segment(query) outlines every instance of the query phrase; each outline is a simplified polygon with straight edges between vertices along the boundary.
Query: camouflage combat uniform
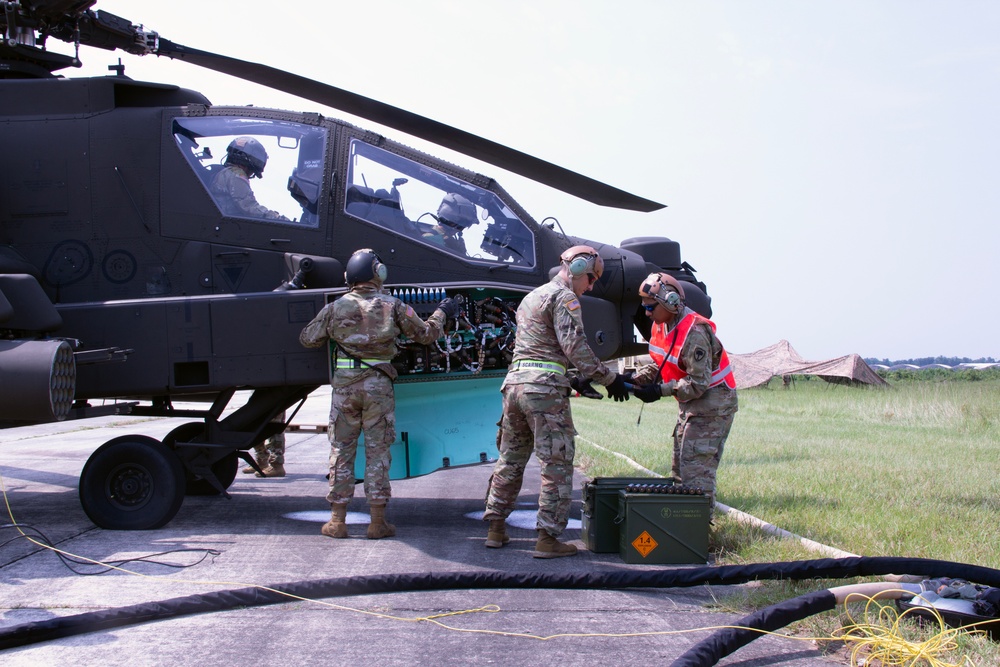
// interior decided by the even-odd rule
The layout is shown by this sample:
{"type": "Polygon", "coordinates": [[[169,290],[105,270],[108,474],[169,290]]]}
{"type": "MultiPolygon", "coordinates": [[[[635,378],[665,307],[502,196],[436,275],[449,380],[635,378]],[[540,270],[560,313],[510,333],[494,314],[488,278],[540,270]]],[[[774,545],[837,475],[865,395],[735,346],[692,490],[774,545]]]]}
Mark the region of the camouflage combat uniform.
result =
{"type": "MultiPolygon", "coordinates": [[[[254,458],[262,468],[277,465],[283,465],[284,461],[285,445],[285,436],[283,431],[269,438],[262,443],[253,446],[254,458]]],[[[285,413],[283,412],[271,421],[276,422],[283,423],[285,419],[285,413]]]]}
{"type": "Polygon", "coordinates": [[[467,249],[463,238],[454,233],[451,233],[440,225],[435,225],[427,231],[423,233],[422,237],[424,241],[443,247],[455,253],[463,256],[467,256],[467,249]]]}
{"type": "MultiPolygon", "coordinates": [[[[685,340],[679,356],[679,368],[687,374],[676,382],[674,395],[678,402],[679,414],[673,433],[673,450],[672,475],[688,486],[700,487],[710,494],[714,504],[716,473],[738,406],[737,391],[723,383],[710,388],[713,371],[719,367],[724,348],[708,323],[699,323],[692,326],[685,340]]],[[[646,384],[663,379],[658,377],[659,367],[654,363],[638,368],[633,375],[636,384],[646,384]]],[[[692,311],[686,308],[673,324],[675,328],[692,311]]]]}
{"type": "Polygon", "coordinates": [[[617,374],[599,360],[589,346],[584,331],[580,302],[567,280],[558,275],[552,281],[534,290],[524,298],[517,311],[517,330],[513,360],[502,387],[503,403],[499,458],[495,466],[486,505],[485,520],[505,519],[513,509],[522,485],[525,467],[533,450],[541,465],[541,483],[537,527],[558,538],[567,525],[571,499],[576,433],[569,404],[570,384],[565,372],[568,367],[575,366],[581,377],[609,385],[617,374]]]}
{"type": "Polygon", "coordinates": [[[222,208],[225,215],[243,217],[253,217],[271,219],[284,219],[282,215],[258,203],[249,182],[248,178],[242,168],[236,165],[229,164],[217,173],[212,182],[211,190],[214,195],[222,195],[215,198],[222,208]]]}
{"type": "Polygon", "coordinates": [[[334,374],[328,435],[331,446],[329,465],[330,490],[327,498],[331,504],[345,504],[354,496],[355,462],[359,435],[364,434],[366,463],[364,486],[368,501],[386,501],[391,495],[388,473],[391,461],[390,446],[396,440],[393,383],[397,374],[390,362],[397,352],[396,337],[402,334],[422,344],[429,344],[441,336],[445,321],[444,313],[438,309],[424,322],[409,306],[367,282],[356,286],[347,294],[324,307],[299,335],[301,344],[309,348],[321,347],[329,340],[335,341],[341,349],[334,374]],[[347,355],[373,365],[354,364],[347,355]]]}

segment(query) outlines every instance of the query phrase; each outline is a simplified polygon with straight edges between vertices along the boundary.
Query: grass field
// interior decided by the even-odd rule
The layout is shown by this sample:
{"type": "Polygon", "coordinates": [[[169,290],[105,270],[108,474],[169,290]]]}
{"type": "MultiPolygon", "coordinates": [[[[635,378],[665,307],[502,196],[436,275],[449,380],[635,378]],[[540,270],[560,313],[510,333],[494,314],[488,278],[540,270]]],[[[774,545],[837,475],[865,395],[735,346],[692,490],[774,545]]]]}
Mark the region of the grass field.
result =
{"type": "MultiPolygon", "coordinates": [[[[1000,381],[903,381],[883,390],[832,385],[816,379],[802,379],[789,388],[759,388],[740,392],[740,406],[718,473],[718,497],[721,502],[814,541],[860,555],[936,558],[1000,568],[1000,381]]],[[[589,476],[634,476],[635,470],[624,461],[593,446],[593,442],[619,453],[660,474],[669,474],[671,447],[669,436],[676,416],[676,403],[669,399],[644,406],[640,424],[636,424],[642,404],[634,399],[625,404],[576,398],[572,405],[579,435],[577,460],[589,476]]],[[[765,561],[788,557],[790,545],[777,543],[762,549],[758,540],[735,534],[733,544],[719,536],[734,561],[765,561]]]]}
{"type": "MultiPolygon", "coordinates": [[[[817,379],[798,379],[791,388],[760,388],[739,392],[740,407],[719,468],[717,490],[719,501],[798,535],[844,551],[867,556],[924,557],[1000,568],[1000,372],[960,376],[944,373],[891,377],[889,390],[832,385],[817,379]]],[[[670,474],[671,434],[676,416],[676,402],[667,399],[644,407],[635,399],[622,403],[574,398],[573,415],[577,430],[577,464],[591,477],[638,476],[627,458],[660,475],[670,474]]],[[[779,538],[718,515],[710,537],[716,564],[787,561],[825,557],[805,549],[797,541],[779,538]]],[[[744,612],[825,587],[853,583],[848,581],[810,582],[772,582],[758,587],[741,587],[736,595],[720,600],[718,606],[744,612]]],[[[1000,665],[1000,646],[982,637],[961,635],[954,649],[946,651],[933,663],[921,660],[891,664],[935,665],[1000,665]]],[[[843,610],[813,616],[789,629],[801,635],[829,638],[849,622],[843,610]]],[[[905,629],[909,642],[939,639],[934,629],[905,629]]]]}

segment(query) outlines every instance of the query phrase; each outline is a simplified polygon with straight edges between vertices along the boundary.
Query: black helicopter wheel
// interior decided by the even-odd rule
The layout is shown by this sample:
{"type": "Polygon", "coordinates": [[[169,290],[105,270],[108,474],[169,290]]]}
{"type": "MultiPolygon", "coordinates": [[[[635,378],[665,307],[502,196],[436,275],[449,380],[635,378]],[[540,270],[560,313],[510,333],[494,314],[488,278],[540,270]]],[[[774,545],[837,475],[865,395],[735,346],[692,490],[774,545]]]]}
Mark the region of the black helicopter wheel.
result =
{"type": "Polygon", "coordinates": [[[184,498],[184,472],[181,463],[173,451],[161,442],[147,436],[129,435],[112,439],[96,450],[86,463],[80,477],[79,495],[85,513],[98,527],[116,530],[143,530],[160,528],[169,522],[179,510],[184,498]]]}
{"type": "MultiPolygon", "coordinates": [[[[233,483],[238,473],[239,465],[239,459],[238,452],[233,451],[211,465],[211,469],[225,491],[233,483]]],[[[199,422],[192,422],[180,425],[165,436],[163,443],[177,452],[179,457],[184,455],[177,451],[176,442],[190,442],[205,432],[204,424],[199,422]]],[[[219,491],[207,481],[197,476],[185,467],[185,495],[200,496],[219,495],[219,491]]]]}

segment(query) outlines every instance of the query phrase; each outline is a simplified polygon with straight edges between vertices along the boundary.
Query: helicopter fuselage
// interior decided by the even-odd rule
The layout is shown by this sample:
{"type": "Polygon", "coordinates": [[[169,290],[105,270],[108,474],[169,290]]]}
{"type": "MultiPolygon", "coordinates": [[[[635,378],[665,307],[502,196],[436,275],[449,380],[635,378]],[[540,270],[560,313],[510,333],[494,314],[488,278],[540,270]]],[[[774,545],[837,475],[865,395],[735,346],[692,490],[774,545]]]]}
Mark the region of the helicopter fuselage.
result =
{"type": "MultiPolygon", "coordinates": [[[[373,248],[391,269],[385,287],[427,317],[444,296],[462,297],[462,317],[441,341],[430,347],[401,339],[394,363],[409,402],[432,400],[435,391],[466,400],[469,412],[488,413],[512,353],[515,309],[525,293],[549,280],[563,250],[584,242],[596,247],[605,261],[605,273],[584,298],[584,320],[590,345],[603,360],[644,352],[634,333],[639,301],[635,289],[650,270],[668,270],[691,285],[689,303],[710,315],[709,302],[672,240],[635,238],[620,248],[568,235],[537,222],[492,179],[351,125],[316,114],[247,107],[215,107],[199,92],[116,76],[86,79],[0,80],[0,184],[0,366],[13,361],[0,393],[0,423],[12,424],[96,415],[93,399],[125,400],[132,414],[194,417],[205,422],[182,425],[160,443],[141,436],[126,442],[109,442],[92,457],[81,479],[81,500],[95,522],[106,527],[155,527],[168,521],[179,504],[176,496],[136,518],[118,504],[123,492],[104,493],[122,464],[146,484],[175,484],[174,475],[148,472],[181,461],[188,492],[225,492],[245,451],[286,426],[273,420],[330,378],[331,350],[307,350],[298,343],[299,332],[328,301],[344,293],[344,264],[358,248],[373,248]],[[176,411],[171,401],[182,397],[212,402],[206,411],[176,411]],[[254,392],[247,404],[223,418],[223,409],[239,388],[254,392]],[[154,459],[132,467],[135,455],[154,459]]],[[[403,409],[415,422],[399,428],[416,439],[406,442],[405,474],[421,474],[439,467],[482,460],[492,421],[438,430],[439,415],[403,409]]]]}

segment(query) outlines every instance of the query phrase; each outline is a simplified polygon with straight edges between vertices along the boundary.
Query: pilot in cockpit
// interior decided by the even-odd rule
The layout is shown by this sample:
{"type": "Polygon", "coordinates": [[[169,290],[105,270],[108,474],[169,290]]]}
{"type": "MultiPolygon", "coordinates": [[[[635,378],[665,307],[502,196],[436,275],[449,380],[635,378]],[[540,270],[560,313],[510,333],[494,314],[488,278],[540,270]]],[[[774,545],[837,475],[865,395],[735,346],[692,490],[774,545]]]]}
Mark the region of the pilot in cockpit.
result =
{"type": "Polygon", "coordinates": [[[438,222],[422,235],[423,240],[443,247],[457,254],[468,255],[462,234],[464,230],[477,223],[476,208],[471,201],[461,195],[454,193],[448,193],[444,197],[434,218],[438,222]]]}
{"type": "Polygon", "coordinates": [[[227,148],[227,156],[223,168],[217,172],[211,183],[211,190],[216,199],[225,214],[231,216],[263,218],[288,221],[287,217],[258,203],[250,185],[250,178],[261,178],[268,159],[267,153],[263,145],[253,137],[243,136],[231,141],[227,148]]]}

